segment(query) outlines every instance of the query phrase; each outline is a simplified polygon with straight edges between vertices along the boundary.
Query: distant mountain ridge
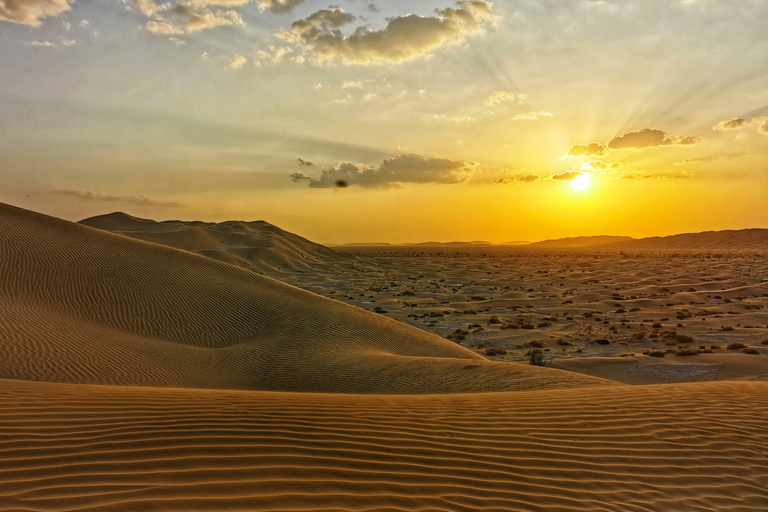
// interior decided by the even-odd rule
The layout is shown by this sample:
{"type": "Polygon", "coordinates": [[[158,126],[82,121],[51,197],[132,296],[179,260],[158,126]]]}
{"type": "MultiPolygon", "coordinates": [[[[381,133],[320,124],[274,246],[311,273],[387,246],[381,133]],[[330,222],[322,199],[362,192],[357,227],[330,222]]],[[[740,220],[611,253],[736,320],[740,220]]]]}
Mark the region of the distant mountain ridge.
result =
{"type": "Polygon", "coordinates": [[[751,229],[712,231],[708,231],[696,233],[686,233],[660,237],[650,237],[614,243],[604,246],[606,250],[627,251],[643,251],[647,250],[666,251],[692,250],[707,251],[768,251],[768,229],[758,228],[751,229]]]}
{"type": "Polygon", "coordinates": [[[81,220],[79,224],[150,242],[172,247],[265,273],[270,273],[313,268],[323,268],[331,264],[351,264],[359,262],[353,255],[336,252],[329,248],[284,230],[265,221],[228,221],[217,223],[210,222],[170,220],[161,222],[135,217],[123,212],[117,212],[81,220]]]}
{"type": "Polygon", "coordinates": [[[540,248],[575,248],[603,246],[619,242],[633,241],[633,237],[622,236],[598,235],[600,236],[584,236],[555,239],[551,239],[527,244],[525,247],[540,248]]]}

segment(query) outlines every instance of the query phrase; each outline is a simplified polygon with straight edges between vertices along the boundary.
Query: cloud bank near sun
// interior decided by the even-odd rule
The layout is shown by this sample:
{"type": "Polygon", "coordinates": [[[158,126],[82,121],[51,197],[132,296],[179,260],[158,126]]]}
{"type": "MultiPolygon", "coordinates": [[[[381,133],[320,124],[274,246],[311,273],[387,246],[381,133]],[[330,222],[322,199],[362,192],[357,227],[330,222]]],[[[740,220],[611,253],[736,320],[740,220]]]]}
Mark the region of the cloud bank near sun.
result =
{"type": "Polygon", "coordinates": [[[332,188],[340,186],[383,187],[391,187],[406,183],[413,184],[455,184],[467,181],[477,171],[477,163],[464,160],[452,160],[447,158],[429,157],[412,153],[408,153],[395,156],[387,159],[377,166],[373,166],[348,162],[341,162],[335,166],[323,171],[319,178],[312,178],[302,172],[297,172],[290,175],[293,182],[307,181],[311,188],[332,188]]]}

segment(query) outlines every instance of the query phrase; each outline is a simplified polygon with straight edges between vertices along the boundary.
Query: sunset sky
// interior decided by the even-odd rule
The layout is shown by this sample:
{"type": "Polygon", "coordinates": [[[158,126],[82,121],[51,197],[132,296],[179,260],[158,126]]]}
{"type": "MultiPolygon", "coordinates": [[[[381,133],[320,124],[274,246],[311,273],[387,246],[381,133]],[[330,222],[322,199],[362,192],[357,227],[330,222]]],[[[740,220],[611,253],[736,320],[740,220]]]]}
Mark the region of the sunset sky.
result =
{"type": "Polygon", "coordinates": [[[321,243],[480,240],[499,242],[601,234],[648,236],[717,229],[768,227],[768,0],[471,0],[340,0],[335,4],[310,0],[0,0],[0,201],[72,220],[114,211],[161,220],[265,220],[321,243]]]}

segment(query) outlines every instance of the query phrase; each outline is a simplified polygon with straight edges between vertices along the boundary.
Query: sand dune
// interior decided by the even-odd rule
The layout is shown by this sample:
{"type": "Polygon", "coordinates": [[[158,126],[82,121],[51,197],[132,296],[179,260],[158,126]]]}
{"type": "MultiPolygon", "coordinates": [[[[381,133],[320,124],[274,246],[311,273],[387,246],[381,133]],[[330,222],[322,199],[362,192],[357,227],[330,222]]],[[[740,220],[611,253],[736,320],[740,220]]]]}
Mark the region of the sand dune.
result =
{"type": "Polygon", "coordinates": [[[168,246],[248,268],[254,271],[270,274],[290,270],[325,268],[330,264],[350,266],[360,261],[353,256],[336,252],[329,248],[313,242],[263,221],[249,222],[232,221],[217,223],[194,221],[171,221],[157,222],[153,220],[137,218],[120,212],[83,219],[80,224],[143,240],[168,246]]]}
{"type": "Polygon", "coordinates": [[[452,342],[374,313],[324,298],[249,271],[185,252],[124,237],[0,204],[0,229],[4,238],[0,250],[0,352],[0,377],[76,383],[369,393],[420,393],[507,390],[606,383],[600,379],[552,370],[545,374],[527,366],[493,363],[452,342]]]}
{"type": "Polygon", "coordinates": [[[631,241],[632,237],[622,236],[616,236],[602,235],[600,236],[587,236],[553,239],[530,243],[524,246],[530,248],[552,249],[559,248],[580,248],[600,246],[620,242],[631,241]]]}
{"type": "Polygon", "coordinates": [[[651,237],[614,243],[604,248],[610,250],[635,251],[685,251],[689,250],[702,251],[768,251],[768,229],[744,229],[740,230],[711,231],[696,233],[688,233],[662,237],[651,237]]]}
{"type": "Polygon", "coordinates": [[[768,504],[768,383],[705,383],[631,387],[626,386],[476,395],[388,396],[334,395],[84,386],[0,380],[0,434],[0,511],[297,511],[427,511],[703,511],[764,512],[768,504]]]}

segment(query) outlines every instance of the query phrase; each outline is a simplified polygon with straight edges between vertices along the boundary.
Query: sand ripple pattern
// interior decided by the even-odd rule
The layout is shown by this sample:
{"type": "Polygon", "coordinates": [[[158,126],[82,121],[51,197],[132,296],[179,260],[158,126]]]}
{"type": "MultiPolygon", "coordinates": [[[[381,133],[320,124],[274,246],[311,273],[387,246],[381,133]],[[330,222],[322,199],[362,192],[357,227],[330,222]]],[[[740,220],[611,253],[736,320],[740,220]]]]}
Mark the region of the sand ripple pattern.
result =
{"type": "Polygon", "coordinates": [[[603,380],[572,373],[491,362],[447,340],[387,318],[319,296],[238,267],[175,249],[132,239],[0,204],[0,378],[78,383],[294,391],[372,393],[432,393],[490,391],[606,384],[603,380]]]}
{"type": "Polygon", "coordinates": [[[713,511],[766,511],[768,503],[768,383],[724,382],[628,387],[621,386],[471,395],[395,396],[343,395],[89,386],[0,380],[0,511],[298,511],[444,510],[449,511],[713,511]]]}

